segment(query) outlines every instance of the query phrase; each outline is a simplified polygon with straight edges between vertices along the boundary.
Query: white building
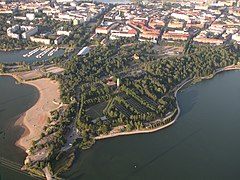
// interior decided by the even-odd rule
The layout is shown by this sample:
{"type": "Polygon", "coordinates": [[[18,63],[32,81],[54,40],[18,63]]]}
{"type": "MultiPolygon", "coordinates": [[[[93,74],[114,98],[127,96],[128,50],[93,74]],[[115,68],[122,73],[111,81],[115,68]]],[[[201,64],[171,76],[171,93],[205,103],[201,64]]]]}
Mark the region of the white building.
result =
{"type": "Polygon", "coordinates": [[[30,39],[32,42],[40,43],[45,44],[51,44],[51,40],[46,38],[40,38],[31,36],[30,39]]]}
{"type": "Polygon", "coordinates": [[[132,28],[129,26],[126,26],[122,27],[117,30],[111,30],[111,34],[110,39],[112,40],[117,39],[121,37],[128,38],[132,38],[136,36],[137,35],[137,31],[132,28]]]}
{"type": "Polygon", "coordinates": [[[57,33],[57,35],[62,35],[69,36],[71,32],[72,31],[66,31],[58,30],[57,33]]]}
{"type": "Polygon", "coordinates": [[[38,27],[29,26],[25,26],[15,25],[13,26],[8,28],[7,31],[7,35],[12,38],[21,39],[19,38],[25,39],[29,39],[30,37],[31,36],[37,33],[38,31],[38,27]],[[20,34],[19,32],[20,30],[20,34]]]}
{"type": "Polygon", "coordinates": [[[75,26],[79,24],[79,20],[75,18],[73,21],[73,25],[75,26]]]}
{"type": "Polygon", "coordinates": [[[95,29],[95,33],[98,34],[107,34],[113,29],[119,25],[119,23],[112,23],[108,24],[106,26],[102,27],[98,27],[95,29]]]}
{"type": "Polygon", "coordinates": [[[232,38],[234,40],[238,42],[239,44],[240,42],[240,33],[237,33],[233,35],[232,38]]]}
{"type": "Polygon", "coordinates": [[[87,46],[82,49],[80,51],[77,55],[79,56],[88,54],[91,49],[91,48],[87,46]]]}
{"type": "Polygon", "coordinates": [[[14,19],[19,20],[24,20],[24,21],[28,19],[24,16],[14,16],[14,19]]]}
{"type": "Polygon", "coordinates": [[[22,33],[22,38],[25,39],[29,39],[30,37],[31,36],[37,33],[38,31],[38,27],[27,26],[23,26],[23,28],[21,25],[21,29],[25,29],[23,30],[26,32],[22,33]]]}
{"type": "Polygon", "coordinates": [[[177,19],[181,19],[187,21],[189,20],[189,16],[185,14],[177,13],[172,13],[171,16],[177,19]]]}
{"type": "Polygon", "coordinates": [[[35,18],[35,14],[33,13],[27,13],[26,15],[26,19],[30,21],[34,20],[35,18]]]}

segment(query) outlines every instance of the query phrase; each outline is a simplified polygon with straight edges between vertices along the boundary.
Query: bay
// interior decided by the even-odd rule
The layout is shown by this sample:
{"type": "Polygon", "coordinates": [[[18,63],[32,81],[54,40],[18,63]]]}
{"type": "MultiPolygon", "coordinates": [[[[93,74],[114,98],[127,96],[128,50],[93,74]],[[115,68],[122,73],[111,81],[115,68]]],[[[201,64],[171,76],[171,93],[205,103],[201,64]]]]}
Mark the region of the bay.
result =
{"type": "MultiPolygon", "coordinates": [[[[24,130],[23,128],[14,125],[17,119],[21,114],[34,105],[39,97],[39,91],[34,87],[29,85],[23,84],[16,84],[15,79],[9,76],[0,76],[0,133],[1,131],[0,138],[0,157],[9,160],[12,167],[12,162],[17,164],[18,166],[22,165],[25,158],[26,154],[23,150],[15,146],[15,143],[20,137],[23,134],[24,130]]],[[[9,167],[4,166],[0,162],[0,174],[1,180],[10,179],[20,179],[18,180],[34,179],[23,174],[15,170],[10,170],[9,167]]]]}

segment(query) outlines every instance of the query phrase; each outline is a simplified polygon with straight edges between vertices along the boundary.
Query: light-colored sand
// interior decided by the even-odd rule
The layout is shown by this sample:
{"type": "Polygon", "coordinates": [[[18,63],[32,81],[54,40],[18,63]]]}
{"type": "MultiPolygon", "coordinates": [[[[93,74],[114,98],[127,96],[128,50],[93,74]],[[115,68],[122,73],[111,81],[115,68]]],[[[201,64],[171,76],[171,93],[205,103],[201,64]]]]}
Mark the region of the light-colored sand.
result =
{"type": "MultiPolygon", "coordinates": [[[[25,150],[30,148],[32,140],[38,139],[44,127],[47,123],[47,117],[51,115],[49,112],[53,110],[59,106],[55,103],[53,101],[59,102],[60,93],[58,88],[59,84],[56,82],[50,81],[50,79],[44,78],[45,79],[40,79],[32,81],[26,83],[32,85],[38,89],[40,93],[40,97],[37,103],[24,114],[22,115],[16,123],[16,125],[20,125],[26,129],[24,133],[20,139],[16,143],[16,145],[25,150]]],[[[180,113],[180,110],[177,99],[176,101],[178,112],[173,121],[163,126],[152,129],[139,130],[135,130],[131,132],[124,132],[102,135],[95,137],[95,139],[102,139],[114,137],[119,136],[135,134],[146,133],[154,132],[167,127],[173,124],[177,119],[180,113]]],[[[174,94],[177,98],[177,93],[185,84],[189,83],[192,79],[187,79],[189,80],[184,81],[174,88],[174,94]]],[[[231,65],[224,68],[219,69],[213,76],[218,73],[225,71],[231,70],[240,69],[240,67],[231,65]]]]}
{"type": "Polygon", "coordinates": [[[48,68],[46,70],[47,73],[51,73],[56,74],[60,73],[64,71],[64,68],[59,67],[55,66],[48,68]]]}
{"type": "Polygon", "coordinates": [[[22,72],[20,72],[18,73],[18,77],[20,77],[23,81],[32,80],[30,79],[35,79],[39,78],[43,76],[43,73],[38,69],[34,70],[22,72]]]}
{"type": "Polygon", "coordinates": [[[47,119],[50,115],[50,111],[51,111],[57,108],[59,106],[55,103],[53,103],[53,100],[58,103],[60,100],[60,95],[59,86],[58,82],[54,81],[49,80],[51,79],[45,78],[26,82],[26,84],[32,85],[36,87],[38,90],[40,94],[40,96],[36,104],[33,106],[22,115],[22,117],[17,120],[16,125],[19,125],[24,127],[25,128],[25,132],[22,136],[16,143],[16,145],[25,150],[29,149],[33,140],[37,140],[39,138],[44,126],[47,124],[47,119]]]}

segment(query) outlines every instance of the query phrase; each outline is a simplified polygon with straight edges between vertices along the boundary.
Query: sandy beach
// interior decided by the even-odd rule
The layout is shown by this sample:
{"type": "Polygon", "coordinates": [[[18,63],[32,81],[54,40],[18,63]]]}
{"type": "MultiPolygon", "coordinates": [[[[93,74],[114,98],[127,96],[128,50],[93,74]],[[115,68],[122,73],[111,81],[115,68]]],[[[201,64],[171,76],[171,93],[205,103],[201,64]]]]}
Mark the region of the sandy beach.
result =
{"type": "MultiPolygon", "coordinates": [[[[25,128],[25,132],[21,137],[16,143],[17,146],[25,150],[29,149],[33,140],[37,140],[42,132],[43,128],[47,123],[47,118],[50,116],[50,112],[58,107],[59,104],[55,103],[60,101],[59,83],[55,81],[51,81],[51,80],[47,78],[42,78],[44,79],[40,79],[32,81],[28,81],[25,83],[35,86],[39,90],[40,94],[39,99],[36,104],[24,113],[17,121],[15,125],[19,125],[25,128]]],[[[177,110],[177,114],[173,120],[166,125],[151,129],[135,130],[130,132],[126,132],[110,133],[106,135],[102,135],[95,137],[96,140],[103,139],[120,136],[136,134],[149,133],[154,132],[167,127],[175,123],[179,116],[181,111],[180,110],[177,99],[176,100],[177,110]]],[[[175,98],[177,98],[177,92],[185,85],[192,81],[192,79],[187,79],[178,85],[173,89],[175,98]]],[[[240,69],[239,67],[232,65],[220,69],[216,72],[215,72],[211,78],[213,78],[216,74],[224,71],[240,69]]],[[[210,77],[203,77],[203,79],[207,79],[210,77]]],[[[171,116],[164,118],[167,119],[173,115],[169,115],[171,116]]]]}
{"type": "Polygon", "coordinates": [[[33,140],[37,140],[39,138],[44,126],[47,124],[47,120],[50,116],[50,112],[58,107],[59,106],[55,103],[60,101],[60,95],[59,86],[58,82],[54,81],[49,80],[51,79],[45,78],[41,78],[43,79],[39,79],[31,81],[28,81],[25,83],[34,86],[39,90],[40,96],[38,100],[34,106],[33,106],[28,110],[16,121],[15,125],[19,125],[25,128],[25,132],[24,133],[21,137],[16,143],[17,146],[25,150],[29,149],[33,140]]]}

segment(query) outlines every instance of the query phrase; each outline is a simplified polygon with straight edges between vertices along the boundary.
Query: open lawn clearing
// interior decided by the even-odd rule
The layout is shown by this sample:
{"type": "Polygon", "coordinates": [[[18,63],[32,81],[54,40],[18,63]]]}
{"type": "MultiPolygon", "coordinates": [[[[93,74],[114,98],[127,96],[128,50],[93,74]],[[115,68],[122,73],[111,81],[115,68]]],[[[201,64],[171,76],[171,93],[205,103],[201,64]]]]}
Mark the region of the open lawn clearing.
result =
{"type": "Polygon", "coordinates": [[[104,109],[107,105],[108,101],[103,102],[92,106],[86,110],[86,114],[89,116],[90,116],[91,119],[95,119],[99,117],[102,117],[103,115],[103,111],[104,109]]]}

